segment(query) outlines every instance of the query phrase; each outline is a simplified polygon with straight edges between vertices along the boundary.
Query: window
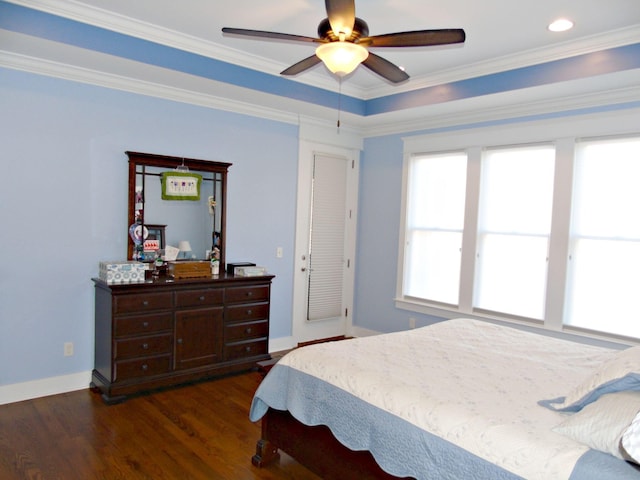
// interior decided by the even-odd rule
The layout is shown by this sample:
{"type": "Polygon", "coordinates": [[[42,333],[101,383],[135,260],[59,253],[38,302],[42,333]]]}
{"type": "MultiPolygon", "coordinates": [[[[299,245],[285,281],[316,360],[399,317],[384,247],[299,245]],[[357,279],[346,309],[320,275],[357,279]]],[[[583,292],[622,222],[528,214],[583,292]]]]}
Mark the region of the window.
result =
{"type": "Polygon", "coordinates": [[[542,320],[544,314],[548,249],[551,221],[555,150],[552,145],[497,149],[488,149],[483,153],[481,163],[481,180],[479,204],[478,239],[474,303],[476,308],[542,320]]]}
{"type": "Polygon", "coordinates": [[[621,138],[617,139],[583,141],[576,144],[575,177],[574,184],[565,323],[569,325],[613,333],[640,337],[640,320],[631,313],[637,310],[636,297],[640,291],[640,138],[621,138]]]}
{"type": "MultiPolygon", "coordinates": [[[[637,318],[635,297],[640,290],[640,134],[580,139],[574,132],[586,126],[562,125],[560,119],[551,125],[540,125],[531,136],[525,127],[506,132],[498,129],[405,139],[406,187],[400,255],[403,260],[399,267],[396,307],[447,318],[465,315],[532,322],[553,330],[568,328],[640,339],[640,322],[637,318]],[[529,136],[540,142],[543,130],[548,133],[547,142],[531,144],[529,136]],[[427,152],[430,147],[435,153],[411,154],[412,150],[427,152]]],[[[600,122],[597,129],[608,130],[607,122],[600,122]]],[[[597,130],[589,124],[588,132],[597,130]]]]}
{"type": "Polygon", "coordinates": [[[411,159],[408,191],[407,224],[405,267],[404,295],[444,303],[457,304],[460,274],[460,255],[464,220],[466,169],[467,157],[465,152],[434,155],[419,155],[411,159]]]}

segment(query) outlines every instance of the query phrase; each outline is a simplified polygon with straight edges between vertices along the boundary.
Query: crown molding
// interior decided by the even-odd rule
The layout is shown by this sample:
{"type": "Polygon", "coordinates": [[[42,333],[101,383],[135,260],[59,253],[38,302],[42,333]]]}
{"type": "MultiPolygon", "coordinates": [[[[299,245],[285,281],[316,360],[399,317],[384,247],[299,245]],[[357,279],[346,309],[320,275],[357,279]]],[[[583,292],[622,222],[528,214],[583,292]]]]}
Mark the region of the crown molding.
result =
{"type": "Polygon", "coordinates": [[[464,101],[465,109],[451,112],[443,111],[428,107],[422,108],[410,113],[413,118],[393,121],[394,114],[389,114],[385,122],[379,122],[367,124],[367,119],[362,127],[365,137],[372,137],[430,130],[436,130],[440,131],[455,128],[477,126],[481,124],[508,120],[513,121],[519,121],[558,114],[581,114],[588,110],[593,110],[603,107],[610,107],[625,108],[625,106],[636,107],[640,106],[640,86],[630,86],[612,90],[572,95],[559,98],[551,98],[544,100],[518,101],[519,96],[512,91],[490,96],[493,98],[508,95],[512,104],[503,105],[492,108],[482,104],[485,102],[464,101]]]}
{"type": "MultiPolygon", "coordinates": [[[[213,42],[111,12],[101,8],[86,5],[74,0],[6,0],[12,3],[131,36],[277,76],[281,70],[289,66],[251,54],[222,46],[213,42]]],[[[368,89],[357,87],[352,83],[346,82],[339,86],[344,94],[364,100],[410,91],[548,62],[579,55],[640,42],[640,24],[605,33],[501,57],[456,68],[439,71],[425,76],[414,77],[405,85],[397,85],[391,86],[384,84],[368,89]]],[[[331,76],[323,75],[317,72],[309,72],[302,78],[296,78],[297,82],[332,91],[336,91],[336,80],[331,76]]]]}
{"type": "MultiPolygon", "coordinates": [[[[640,42],[640,25],[635,25],[620,29],[602,34],[586,37],[576,40],[555,44],[551,46],[534,49],[456,68],[439,71],[429,75],[418,77],[412,77],[410,85],[400,85],[394,88],[393,93],[401,93],[472,78],[554,61],[617,47],[634,44],[640,42]]],[[[382,86],[363,91],[362,95],[365,100],[384,96],[389,94],[389,89],[382,86]]]]}
{"type": "Polygon", "coordinates": [[[0,50],[0,66],[22,71],[103,87],[190,104],[258,117],[291,124],[298,124],[298,115],[284,111],[220,96],[148,81],[138,78],[114,74],[97,70],[0,50]]]}
{"type": "MultiPolygon", "coordinates": [[[[363,117],[343,112],[341,129],[350,134],[371,137],[427,130],[452,128],[490,122],[528,118],[536,116],[616,105],[620,106],[640,102],[639,70],[612,75],[625,81],[613,82],[611,75],[599,81],[605,85],[631,83],[627,86],[595,92],[568,94],[558,97],[558,91],[552,99],[548,93],[550,88],[557,90],[557,85],[515,92],[507,92],[488,96],[405,110],[369,117],[363,117]],[[531,97],[532,92],[543,92],[535,98],[531,97]]],[[[336,130],[335,110],[324,107],[312,106],[303,102],[252,91],[223,83],[206,81],[209,91],[198,91],[195,87],[203,85],[186,83],[183,87],[146,80],[143,76],[116,74],[19,53],[0,50],[0,66],[12,69],[149,96],[281,122],[299,125],[302,120],[336,130]]],[[[164,78],[175,83],[181,80],[200,80],[181,74],[171,72],[174,76],[164,78]]],[[[570,85],[565,85],[565,90],[571,90],[570,85]]]]}
{"type": "MultiPolygon", "coordinates": [[[[5,0],[11,3],[119,33],[181,50],[243,67],[278,76],[280,72],[290,66],[282,63],[218,44],[204,39],[119,14],[97,7],[91,6],[72,0],[5,0]]],[[[298,82],[312,86],[333,91],[337,90],[337,83],[334,77],[314,72],[309,72],[302,78],[296,78],[298,82]]],[[[352,84],[342,84],[340,88],[344,94],[357,98],[362,98],[361,89],[356,87],[352,84]]]]}

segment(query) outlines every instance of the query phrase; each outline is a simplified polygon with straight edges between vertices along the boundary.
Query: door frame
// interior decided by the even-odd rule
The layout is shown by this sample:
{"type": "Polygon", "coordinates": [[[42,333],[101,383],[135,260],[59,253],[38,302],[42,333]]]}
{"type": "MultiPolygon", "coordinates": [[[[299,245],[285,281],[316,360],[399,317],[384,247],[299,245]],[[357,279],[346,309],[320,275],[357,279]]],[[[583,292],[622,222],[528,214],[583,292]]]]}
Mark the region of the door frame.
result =
{"type": "Polygon", "coordinates": [[[359,159],[362,148],[362,137],[353,133],[320,128],[316,125],[306,126],[300,125],[296,222],[296,231],[294,253],[292,324],[292,335],[295,343],[305,342],[323,338],[329,338],[342,335],[351,336],[353,327],[352,321],[354,297],[355,265],[359,171],[359,159]],[[343,317],[337,321],[333,320],[326,321],[322,320],[311,322],[306,321],[307,273],[301,269],[308,267],[307,262],[301,258],[308,254],[309,229],[309,214],[311,206],[311,183],[314,158],[316,154],[344,157],[353,165],[348,169],[347,180],[346,208],[349,213],[348,221],[345,230],[345,256],[348,260],[349,264],[345,271],[343,287],[343,317]]]}

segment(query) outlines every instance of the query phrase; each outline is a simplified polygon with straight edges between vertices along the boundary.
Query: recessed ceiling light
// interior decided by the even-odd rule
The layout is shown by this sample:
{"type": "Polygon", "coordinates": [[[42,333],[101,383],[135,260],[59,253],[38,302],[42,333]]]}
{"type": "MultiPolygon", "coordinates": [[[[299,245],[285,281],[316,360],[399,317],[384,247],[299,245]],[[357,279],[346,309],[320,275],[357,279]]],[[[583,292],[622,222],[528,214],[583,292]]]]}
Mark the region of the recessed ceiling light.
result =
{"type": "Polygon", "coordinates": [[[553,32],[560,32],[568,30],[572,28],[574,24],[573,23],[573,22],[567,19],[562,18],[557,20],[556,20],[549,25],[548,29],[553,32]]]}

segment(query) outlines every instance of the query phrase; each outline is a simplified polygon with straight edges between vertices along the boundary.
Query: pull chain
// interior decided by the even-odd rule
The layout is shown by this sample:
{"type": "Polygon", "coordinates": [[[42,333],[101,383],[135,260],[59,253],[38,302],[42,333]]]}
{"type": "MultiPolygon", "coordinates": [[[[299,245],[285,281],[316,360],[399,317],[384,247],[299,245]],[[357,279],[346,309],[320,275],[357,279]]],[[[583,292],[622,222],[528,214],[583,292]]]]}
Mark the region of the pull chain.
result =
{"type": "Polygon", "coordinates": [[[342,78],[340,75],[339,80],[339,90],[338,105],[338,109],[337,128],[339,132],[341,121],[340,123],[341,111],[341,92],[342,78]]]}

